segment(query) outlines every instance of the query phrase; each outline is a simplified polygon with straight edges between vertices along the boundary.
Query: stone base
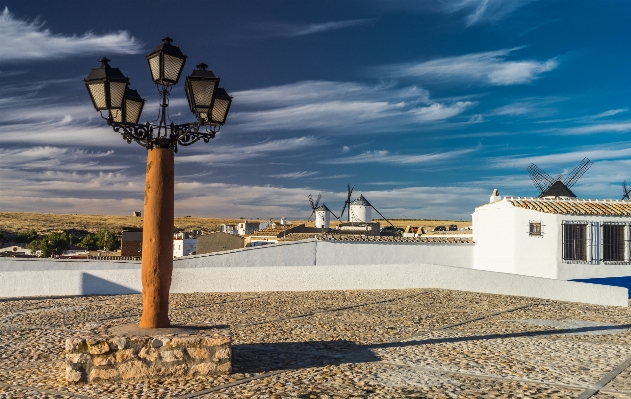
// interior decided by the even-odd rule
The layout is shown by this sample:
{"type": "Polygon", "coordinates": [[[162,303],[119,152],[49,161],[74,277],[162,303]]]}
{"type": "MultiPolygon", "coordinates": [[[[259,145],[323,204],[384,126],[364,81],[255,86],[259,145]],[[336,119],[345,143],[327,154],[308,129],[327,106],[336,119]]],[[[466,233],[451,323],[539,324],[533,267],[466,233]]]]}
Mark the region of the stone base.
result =
{"type": "Polygon", "coordinates": [[[176,326],[172,328],[150,329],[141,329],[135,323],[112,328],[101,333],[92,332],[83,337],[77,336],[66,340],[66,381],[72,384],[88,382],[92,383],[139,379],[159,379],[175,376],[209,376],[231,374],[231,349],[232,335],[229,327],[189,326],[176,326]]]}

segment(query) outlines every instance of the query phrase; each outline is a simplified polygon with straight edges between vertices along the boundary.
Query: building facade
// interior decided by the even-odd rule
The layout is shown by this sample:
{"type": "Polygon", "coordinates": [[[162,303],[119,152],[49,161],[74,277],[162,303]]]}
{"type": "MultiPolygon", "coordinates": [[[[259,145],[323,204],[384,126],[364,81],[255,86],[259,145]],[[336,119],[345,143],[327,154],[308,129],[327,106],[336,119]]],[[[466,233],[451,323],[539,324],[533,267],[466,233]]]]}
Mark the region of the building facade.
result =
{"type": "Polygon", "coordinates": [[[472,216],[474,243],[474,268],[485,270],[566,280],[572,280],[631,276],[630,247],[629,242],[631,235],[631,202],[619,200],[587,200],[572,198],[534,198],[493,196],[490,203],[476,208],[472,216]]]}

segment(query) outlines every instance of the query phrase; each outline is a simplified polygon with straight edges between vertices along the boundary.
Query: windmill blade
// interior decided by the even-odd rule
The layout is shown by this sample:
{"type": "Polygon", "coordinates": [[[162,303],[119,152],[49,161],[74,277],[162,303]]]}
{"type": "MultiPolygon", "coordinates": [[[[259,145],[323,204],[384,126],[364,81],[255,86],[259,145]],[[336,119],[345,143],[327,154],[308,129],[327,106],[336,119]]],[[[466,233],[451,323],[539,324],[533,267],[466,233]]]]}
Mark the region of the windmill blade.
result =
{"type": "Polygon", "coordinates": [[[315,203],[314,208],[314,209],[318,207],[319,203],[319,201],[320,201],[322,197],[321,194],[319,194],[315,203]]]}
{"type": "Polygon", "coordinates": [[[333,212],[329,210],[330,213],[339,221],[340,221],[340,217],[339,219],[333,212]]]}
{"type": "Polygon", "coordinates": [[[308,197],[312,209],[316,209],[315,208],[312,196],[313,195],[309,194],[308,197]]]}
{"type": "Polygon", "coordinates": [[[534,184],[540,192],[540,194],[544,192],[558,180],[553,178],[546,173],[533,163],[531,163],[527,168],[527,169],[534,184]]]}
{"type": "Polygon", "coordinates": [[[592,166],[593,162],[586,157],[574,168],[574,169],[567,178],[562,182],[567,186],[565,187],[571,188],[584,173],[592,166]]]}
{"type": "Polygon", "coordinates": [[[312,212],[307,221],[309,222],[311,221],[311,217],[315,214],[315,208],[313,208],[312,212]]]}
{"type": "Polygon", "coordinates": [[[372,205],[370,206],[386,221],[393,227],[396,227],[387,219],[372,205]]]}
{"type": "Polygon", "coordinates": [[[628,188],[626,184],[626,180],[622,182],[623,190],[623,195],[622,200],[630,200],[629,195],[631,192],[631,188],[628,188]]]}
{"type": "Polygon", "coordinates": [[[344,213],[347,206],[347,201],[346,203],[345,201],[344,206],[341,212],[340,217],[341,218],[342,218],[344,213]]]}

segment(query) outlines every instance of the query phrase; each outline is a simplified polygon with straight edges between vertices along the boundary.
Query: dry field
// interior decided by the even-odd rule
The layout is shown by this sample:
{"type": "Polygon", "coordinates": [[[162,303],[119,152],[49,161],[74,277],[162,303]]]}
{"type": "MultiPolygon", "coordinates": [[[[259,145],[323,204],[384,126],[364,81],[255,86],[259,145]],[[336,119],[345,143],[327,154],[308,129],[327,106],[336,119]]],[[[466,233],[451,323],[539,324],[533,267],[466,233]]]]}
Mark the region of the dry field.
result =
{"type": "MultiPolygon", "coordinates": [[[[40,235],[50,231],[69,230],[73,229],[94,232],[106,228],[116,231],[121,231],[128,228],[142,228],[143,217],[102,215],[60,214],[42,213],[24,213],[2,212],[0,216],[0,230],[4,231],[19,232],[35,229],[40,235]]],[[[188,217],[181,217],[174,220],[175,227],[180,229],[189,230],[194,230],[217,231],[221,223],[238,223],[241,219],[202,218],[188,217]]]]}
{"type": "MultiPolygon", "coordinates": [[[[73,229],[94,232],[106,228],[116,231],[121,231],[128,228],[142,228],[143,217],[102,215],[60,214],[44,213],[32,213],[0,212],[0,230],[10,232],[22,232],[34,229],[41,235],[51,231],[69,230],[73,229]]],[[[187,230],[217,231],[220,224],[229,223],[235,224],[242,221],[241,219],[185,217],[179,217],[174,220],[175,228],[187,230]]],[[[457,224],[459,228],[470,226],[471,222],[440,220],[391,220],[396,227],[415,226],[424,226],[429,232],[437,225],[457,224]]],[[[292,220],[288,223],[295,224],[306,223],[307,226],[314,226],[314,221],[309,222],[305,220],[292,220]]],[[[381,226],[386,226],[387,222],[380,220],[381,226]]],[[[332,227],[337,226],[337,221],[332,221],[332,227]]],[[[270,220],[257,220],[263,223],[270,220]]]]}

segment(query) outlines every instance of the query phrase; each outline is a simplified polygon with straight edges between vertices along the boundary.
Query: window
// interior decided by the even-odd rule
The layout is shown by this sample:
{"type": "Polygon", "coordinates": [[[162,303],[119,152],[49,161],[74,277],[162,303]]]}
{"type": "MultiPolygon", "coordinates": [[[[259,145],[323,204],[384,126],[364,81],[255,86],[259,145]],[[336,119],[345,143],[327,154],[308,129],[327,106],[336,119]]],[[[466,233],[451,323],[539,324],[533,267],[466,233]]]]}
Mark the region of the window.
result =
{"type": "Polygon", "coordinates": [[[603,261],[621,262],[625,261],[624,251],[625,247],[624,234],[625,225],[603,224],[602,229],[603,255],[603,261]]]}
{"type": "Polygon", "coordinates": [[[587,224],[563,224],[563,260],[570,260],[587,261],[587,224]]]}
{"type": "Polygon", "coordinates": [[[541,222],[530,222],[529,227],[529,235],[532,236],[540,236],[542,235],[541,222]]]}

